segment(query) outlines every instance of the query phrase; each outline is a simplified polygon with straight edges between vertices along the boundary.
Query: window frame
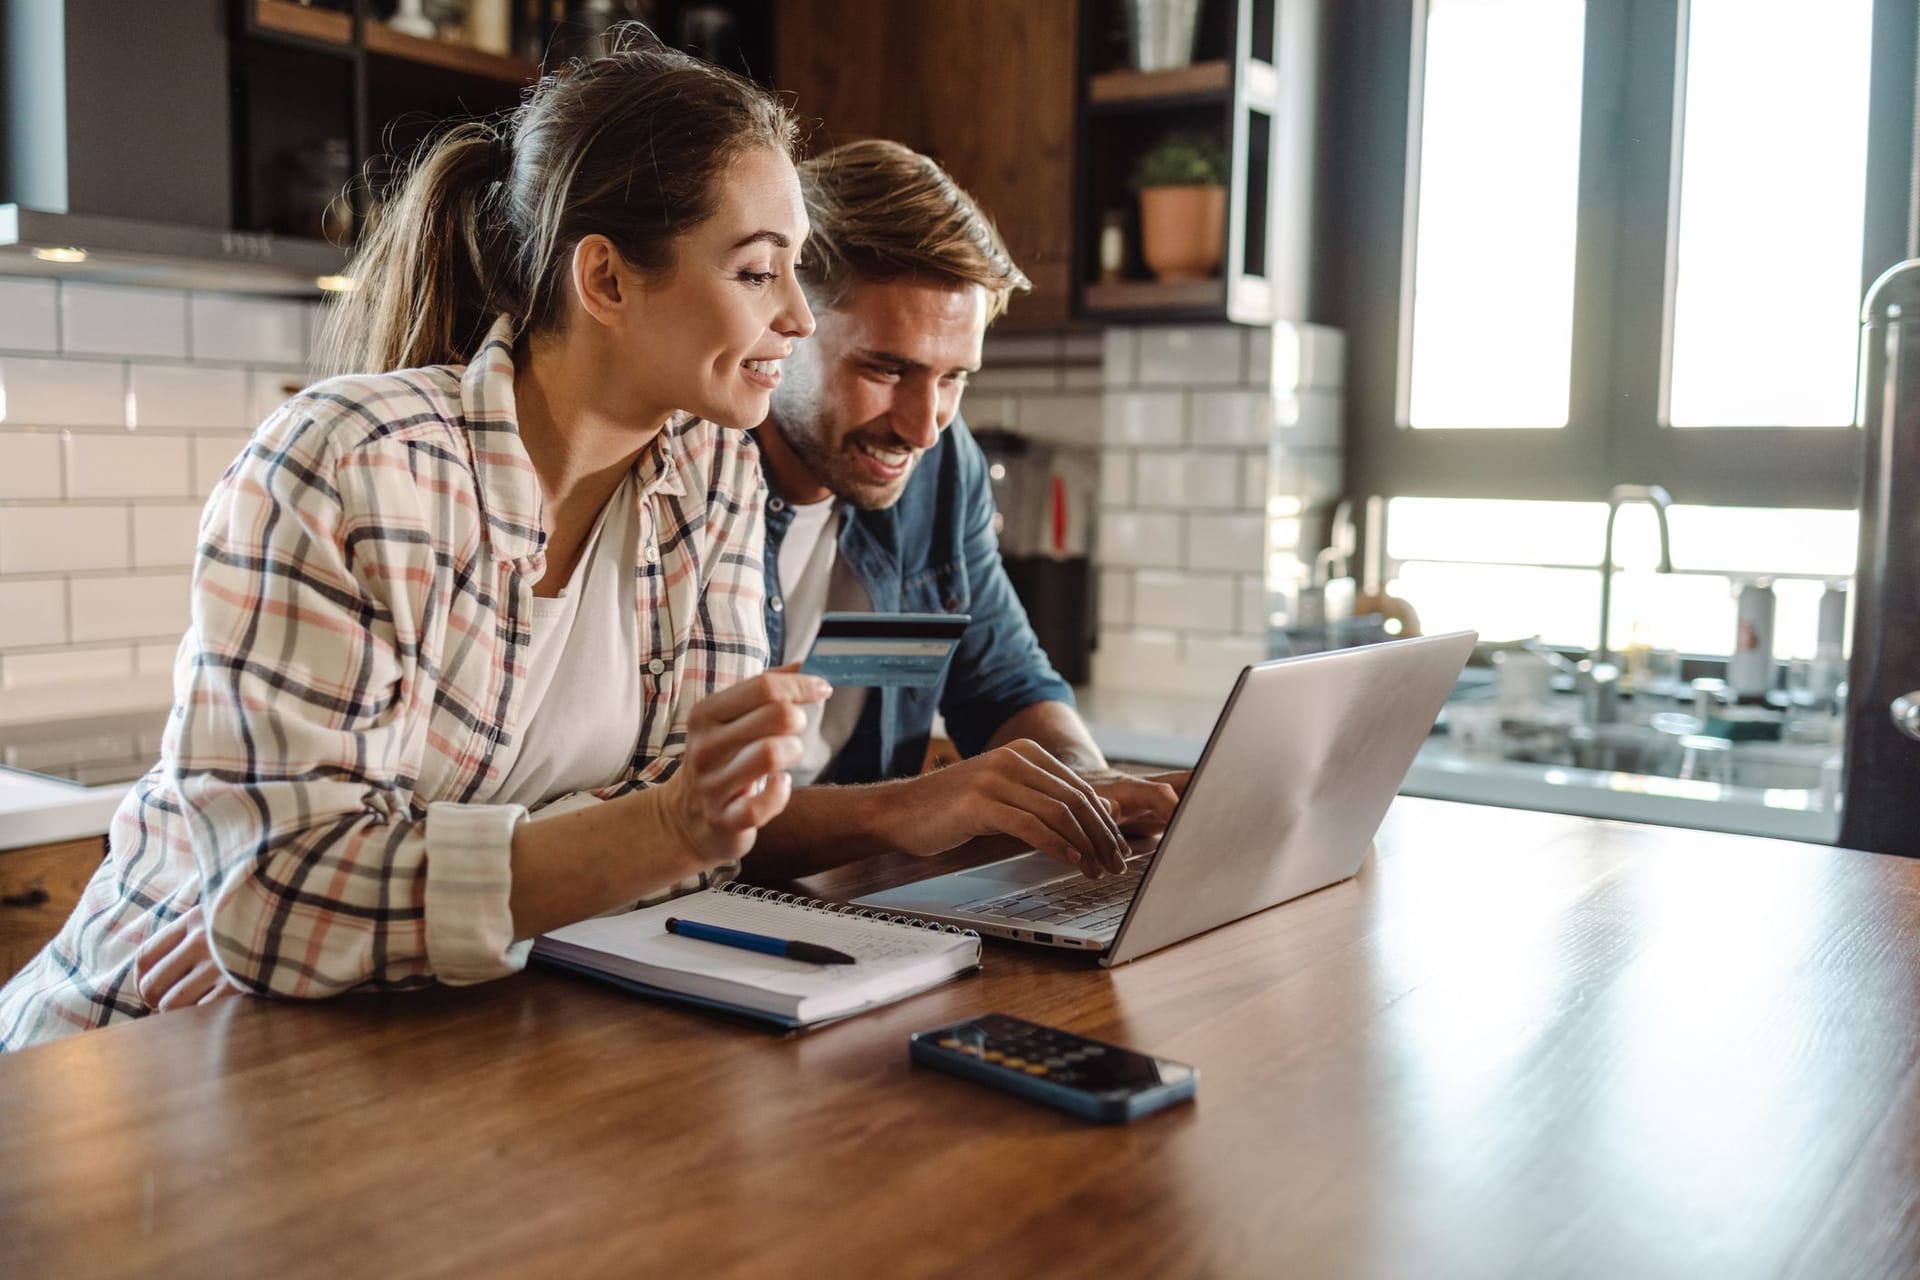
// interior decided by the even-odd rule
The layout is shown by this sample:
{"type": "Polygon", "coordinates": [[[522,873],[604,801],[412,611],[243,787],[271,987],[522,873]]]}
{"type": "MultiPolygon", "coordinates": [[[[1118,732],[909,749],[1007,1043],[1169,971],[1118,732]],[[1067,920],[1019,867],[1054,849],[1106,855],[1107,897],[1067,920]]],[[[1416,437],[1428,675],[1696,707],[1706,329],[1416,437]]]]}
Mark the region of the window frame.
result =
{"type": "MultiPolygon", "coordinates": [[[[1710,505],[1856,508],[1865,445],[1856,427],[1735,426],[1675,429],[1659,422],[1670,344],[1688,0],[1588,0],[1586,9],[1569,421],[1560,429],[1414,429],[1406,425],[1427,0],[1373,0],[1359,4],[1333,30],[1331,83],[1365,87],[1329,102],[1329,145],[1349,175],[1322,213],[1331,234],[1316,296],[1322,313],[1349,330],[1349,485],[1354,494],[1601,501],[1615,483],[1662,483],[1682,502],[1710,505]]],[[[1882,271],[1916,252],[1909,227],[1916,149],[1914,130],[1916,7],[1912,0],[1874,0],[1861,294],[1882,271]]]]}

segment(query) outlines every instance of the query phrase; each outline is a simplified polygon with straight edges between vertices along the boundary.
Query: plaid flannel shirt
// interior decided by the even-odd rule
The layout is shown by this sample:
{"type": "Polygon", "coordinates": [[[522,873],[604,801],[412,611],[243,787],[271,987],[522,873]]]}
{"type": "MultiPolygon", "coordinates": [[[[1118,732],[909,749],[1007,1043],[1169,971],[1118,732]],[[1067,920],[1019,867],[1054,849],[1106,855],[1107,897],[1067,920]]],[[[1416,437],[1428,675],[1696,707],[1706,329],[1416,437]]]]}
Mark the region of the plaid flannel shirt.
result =
{"type": "MultiPolygon", "coordinates": [[[[189,628],[175,666],[175,698],[159,763],[131,791],[112,820],[108,856],[61,933],[0,992],[0,1048],[15,1048],[149,1011],[136,990],[132,960],[141,942],[195,903],[204,903],[215,957],[232,981],[254,993],[295,997],[487,980],[519,969],[528,944],[513,942],[508,901],[510,840],[526,809],[485,802],[506,771],[498,753],[519,734],[533,585],[545,572],[539,486],[514,420],[512,330],[500,320],[469,365],[332,379],[301,393],[263,424],[213,492],[202,518],[189,628]]],[[[631,765],[598,799],[664,781],[678,765],[694,703],[764,668],[763,476],[747,435],[681,417],[639,459],[638,660],[648,700],[631,765]]]]}

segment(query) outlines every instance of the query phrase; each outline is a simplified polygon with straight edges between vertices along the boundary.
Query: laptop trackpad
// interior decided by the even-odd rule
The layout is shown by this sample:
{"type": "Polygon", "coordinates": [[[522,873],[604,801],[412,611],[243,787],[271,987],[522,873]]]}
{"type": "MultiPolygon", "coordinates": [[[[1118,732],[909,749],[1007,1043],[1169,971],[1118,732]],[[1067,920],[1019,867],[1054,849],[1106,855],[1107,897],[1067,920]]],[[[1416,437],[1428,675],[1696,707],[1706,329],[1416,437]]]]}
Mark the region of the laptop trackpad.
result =
{"type": "Polygon", "coordinates": [[[947,881],[963,887],[969,892],[977,888],[981,896],[1005,892],[1059,879],[1067,875],[1078,874],[1074,867],[1040,853],[1027,853],[965,872],[951,873],[947,881]]]}

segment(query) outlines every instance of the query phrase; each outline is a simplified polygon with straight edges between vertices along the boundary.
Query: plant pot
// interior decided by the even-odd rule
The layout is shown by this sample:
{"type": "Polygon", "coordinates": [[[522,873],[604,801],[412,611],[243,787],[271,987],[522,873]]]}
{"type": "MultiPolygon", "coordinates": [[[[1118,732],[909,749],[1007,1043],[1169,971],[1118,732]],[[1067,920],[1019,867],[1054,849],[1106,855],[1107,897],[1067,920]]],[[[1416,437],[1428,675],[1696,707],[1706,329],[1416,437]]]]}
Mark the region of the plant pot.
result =
{"type": "Polygon", "coordinates": [[[1200,7],[1199,0],[1124,0],[1129,59],[1136,71],[1155,72],[1187,67],[1192,61],[1200,7]]]}
{"type": "Polygon", "coordinates": [[[1144,259],[1159,281],[1172,282],[1207,279],[1217,275],[1223,256],[1226,188],[1220,185],[1145,188],[1141,192],[1141,246],[1144,259]]]}

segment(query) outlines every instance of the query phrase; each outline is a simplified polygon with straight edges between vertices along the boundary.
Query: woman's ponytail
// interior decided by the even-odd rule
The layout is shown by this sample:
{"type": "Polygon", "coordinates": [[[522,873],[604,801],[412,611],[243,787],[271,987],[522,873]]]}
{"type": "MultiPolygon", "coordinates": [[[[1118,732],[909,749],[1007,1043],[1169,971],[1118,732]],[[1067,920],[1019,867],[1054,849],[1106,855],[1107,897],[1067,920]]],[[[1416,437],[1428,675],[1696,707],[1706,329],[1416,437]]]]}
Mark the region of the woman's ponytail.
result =
{"type": "Polygon", "coordinates": [[[316,356],[322,374],[365,373],[466,361],[497,312],[514,309],[515,291],[503,277],[511,271],[513,255],[505,250],[501,179],[507,175],[506,141],[490,124],[463,122],[424,144],[395,193],[374,212],[348,270],[355,288],[335,298],[326,311],[316,356]]]}

